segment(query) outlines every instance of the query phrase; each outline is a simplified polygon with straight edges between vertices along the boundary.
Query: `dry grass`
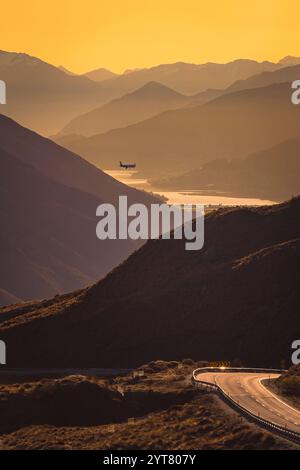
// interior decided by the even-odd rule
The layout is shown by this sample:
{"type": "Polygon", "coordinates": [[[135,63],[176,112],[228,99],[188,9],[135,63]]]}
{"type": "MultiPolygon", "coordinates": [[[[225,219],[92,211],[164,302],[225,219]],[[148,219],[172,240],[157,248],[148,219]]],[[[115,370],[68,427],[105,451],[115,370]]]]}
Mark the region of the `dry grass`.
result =
{"type": "MultiPolygon", "coordinates": [[[[139,368],[127,376],[114,378],[109,381],[90,377],[74,376],[61,379],[49,379],[26,384],[0,385],[1,401],[12,404],[10,410],[17,409],[14,418],[20,420],[20,416],[28,409],[26,426],[15,423],[14,431],[2,433],[0,444],[3,449],[154,449],[160,450],[207,449],[281,449],[296,448],[296,446],[249,423],[226,406],[214,395],[202,392],[192,387],[190,379],[191,371],[200,364],[187,361],[183,363],[156,361],[139,368]],[[64,405],[64,418],[70,421],[63,421],[60,409],[51,408],[52,424],[46,411],[51,403],[64,405]],[[40,417],[39,423],[34,423],[33,415],[40,417]],[[103,408],[107,414],[103,419],[103,408]],[[89,425],[81,424],[85,419],[89,425]],[[40,415],[35,415],[34,411],[38,410],[40,415]],[[99,424],[92,425],[96,419],[99,424]],[[60,424],[54,422],[59,419],[60,424]]],[[[3,425],[3,417],[10,418],[6,411],[1,420],[3,425]]]]}

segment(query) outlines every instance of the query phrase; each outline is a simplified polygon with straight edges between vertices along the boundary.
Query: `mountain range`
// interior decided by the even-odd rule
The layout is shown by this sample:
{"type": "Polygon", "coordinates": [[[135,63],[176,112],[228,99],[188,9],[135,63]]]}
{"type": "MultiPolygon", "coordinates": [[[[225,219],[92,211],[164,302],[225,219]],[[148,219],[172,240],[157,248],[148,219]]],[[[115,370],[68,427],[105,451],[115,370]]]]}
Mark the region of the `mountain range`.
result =
{"type": "Polygon", "coordinates": [[[284,63],[259,62],[246,60],[239,60],[225,64],[215,64],[211,63],[198,65],[192,64],[180,63],[161,65],[145,69],[139,69],[117,76],[111,72],[101,68],[83,75],[76,75],[66,69],[62,66],[56,67],[37,58],[21,53],[0,51],[0,78],[6,82],[8,91],[7,104],[2,112],[27,127],[45,135],[52,135],[57,133],[74,118],[125,94],[132,92],[152,81],[158,82],[181,93],[190,95],[204,91],[208,88],[225,88],[231,85],[237,80],[245,79],[256,73],[273,70],[286,66],[289,60],[294,64],[295,59],[289,59],[284,63]]]}
{"type": "MultiPolygon", "coordinates": [[[[295,57],[294,61],[296,65],[284,67],[271,71],[259,73],[242,80],[238,80],[227,88],[223,89],[210,88],[190,96],[182,95],[167,87],[156,82],[148,82],[140,88],[87,113],[76,117],[61,130],[58,136],[69,134],[75,134],[79,136],[91,136],[94,134],[102,133],[114,128],[125,127],[135,122],[139,122],[169,109],[184,107],[193,107],[204,104],[217,98],[223,95],[238,91],[256,88],[264,87],[274,84],[291,82],[299,77],[300,70],[300,66],[295,57]]],[[[286,64],[285,59],[280,64],[286,64]]]]}
{"type": "Polygon", "coordinates": [[[300,59],[295,65],[286,67],[273,71],[266,71],[252,76],[246,79],[237,81],[226,89],[226,93],[248,89],[264,87],[274,84],[279,83],[291,83],[295,80],[297,80],[300,75],[300,59]]]}
{"type": "Polygon", "coordinates": [[[95,134],[104,133],[115,128],[122,128],[146,119],[167,110],[175,108],[179,108],[190,101],[189,98],[157,82],[149,82],[137,90],[113,100],[101,107],[84,114],[73,119],[59,134],[75,134],[85,136],[90,136],[95,134]]]}
{"type": "Polygon", "coordinates": [[[20,123],[48,132],[64,128],[58,139],[59,145],[18,124],[9,117],[0,114],[1,210],[4,228],[2,234],[0,300],[2,304],[50,296],[86,286],[101,278],[126,258],[140,244],[129,242],[104,243],[97,240],[95,234],[95,209],[100,202],[117,203],[119,195],[128,195],[129,203],[140,202],[148,205],[157,200],[152,195],[124,186],[92,165],[103,168],[114,168],[120,160],[136,162],[138,170],[169,188],[220,191],[240,196],[268,198],[279,201],[299,192],[299,108],[291,103],[291,81],[300,77],[299,58],[286,57],[277,64],[240,60],[225,64],[208,64],[198,65],[178,63],[137,70],[100,81],[100,69],[96,80],[76,75],[61,67],[55,67],[25,54],[0,52],[0,77],[8,83],[8,105],[2,106],[1,111],[18,116],[20,123]],[[187,96],[176,90],[192,93],[198,83],[197,93],[187,96]]]}
{"type": "Polygon", "coordinates": [[[191,252],[185,250],[184,240],[150,240],[104,279],[90,288],[41,302],[32,302],[4,308],[0,310],[0,335],[10,349],[10,367],[100,367],[129,367],[149,360],[190,357],[211,361],[222,361],[238,359],[246,366],[278,366],[283,359],[290,360],[292,342],[295,338],[295,328],[298,323],[300,278],[299,273],[300,237],[300,197],[285,203],[269,207],[220,209],[205,216],[205,243],[202,250],[191,252]]]}
{"type": "Polygon", "coordinates": [[[247,78],[260,72],[274,70],[286,66],[286,64],[267,62],[269,61],[260,62],[244,59],[240,59],[224,64],[214,63],[194,64],[179,62],[171,64],[161,64],[153,67],[141,69],[127,73],[101,83],[107,92],[123,94],[127,93],[141,87],[150,81],[156,81],[181,93],[191,95],[205,90],[209,88],[226,88],[238,80],[247,78]]]}
{"type": "Polygon", "coordinates": [[[223,95],[203,105],[191,106],[162,113],[146,120],[122,129],[112,130],[106,133],[79,139],[69,145],[70,149],[102,168],[114,168],[115,162],[122,160],[136,161],[139,171],[147,171],[147,174],[161,175],[173,173],[182,173],[197,167],[205,162],[221,158],[241,158],[266,149],[285,141],[299,136],[300,107],[291,104],[291,83],[274,83],[265,87],[241,90],[223,95]]]}
{"type": "Polygon", "coordinates": [[[99,83],[94,82],[83,76],[70,75],[59,68],[51,65],[37,58],[24,54],[0,51],[0,78],[6,82],[7,88],[7,104],[1,107],[1,112],[14,119],[23,125],[45,135],[54,134],[64,126],[73,117],[86,111],[105,101],[106,96],[99,83]]]}
{"type": "Polygon", "coordinates": [[[193,190],[202,190],[211,194],[218,194],[221,192],[232,196],[268,199],[280,201],[288,199],[294,195],[300,194],[300,138],[286,141],[266,150],[257,153],[242,159],[220,159],[205,163],[201,168],[193,170],[182,175],[158,180],[151,181],[151,187],[163,188],[166,190],[179,191],[188,188],[193,188],[193,190]]]}

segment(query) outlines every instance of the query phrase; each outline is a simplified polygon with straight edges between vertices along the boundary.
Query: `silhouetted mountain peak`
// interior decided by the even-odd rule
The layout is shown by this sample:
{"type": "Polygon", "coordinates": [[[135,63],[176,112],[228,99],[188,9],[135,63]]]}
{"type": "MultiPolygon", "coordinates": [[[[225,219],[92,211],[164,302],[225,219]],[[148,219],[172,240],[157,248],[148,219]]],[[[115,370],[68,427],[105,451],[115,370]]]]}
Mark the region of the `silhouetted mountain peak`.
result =
{"type": "MultiPolygon", "coordinates": [[[[73,134],[90,136],[103,133],[112,129],[121,128],[144,120],[167,110],[180,107],[187,102],[188,98],[169,87],[162,84],[156,81],[150,81],[132,92],[128,93],[105,104],[101,107],[79,116],[71,121],[69,124],[62,129],[61,134],[73,134]]],[[[75,142],[71,141],[71,145],[75,142]]]]}
{"type": "Polygon", "coordinates": [[[252,59],[246,59],[242,58],[240,59],[236,59],[229,62],[227,63],[230,64],[265,64],[272,64],[274,63],[266,60],[260,62],[252,59]]]}
{"type": "Polygon", "coordinates": [[[148,97],[152,97],[173,96],[181,97],[185,96],[177,92],[171,88],[166,86],[163,84],[156,81],[149,81],[144,85],[140,88],[131,93],[132,97],[134,95],[136,96],[141,94],[148,97]]]}
{"type": "Polygon", "coordinates": [[[287,65],[296,65],[300,64],[300,57],[292,56],[285,56],[285,57],[281,59],[278,63],[280,64],[287,65]]]}
{"type": "Polygon", "coordinates": [[[60,68],[27,54],[0,51],[0,78],[6,82],[9,89],[9,99],[6,106],[1,109],[3,113],[11,116],[24,125],[45,135],[53,134],[67,122],[80,112],[91,110],[95,102],[100,103],[106,101],[106,93],[101,89],[101,85],[88,79],[87,77],[68,74],[60,68]]]}
{"type": "Polygon", "coordinates": [[[119,75],[105,68],[101,67],[101,68],[96,69],[88,72],[83,75],[93,81],[99,82],[113,78],[118,76],[119,75]]]}
{"type": "Polygon", "coordinates": [[[2,51],[1,49],[0,54],[0,66],[10,66],[22,63],[25,65],[44,64],[50,66],[50,65],[38,58],[29,55],[25,53],[12,52],[2,51]]]}

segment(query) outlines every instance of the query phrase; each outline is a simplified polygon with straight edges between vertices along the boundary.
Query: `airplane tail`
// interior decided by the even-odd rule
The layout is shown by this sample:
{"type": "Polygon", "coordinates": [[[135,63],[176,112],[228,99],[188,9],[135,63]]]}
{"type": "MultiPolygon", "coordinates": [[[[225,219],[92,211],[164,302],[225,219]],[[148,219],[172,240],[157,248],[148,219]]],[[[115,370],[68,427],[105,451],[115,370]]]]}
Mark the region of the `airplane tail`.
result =
{"type": "Polygon", "coordinates": [[[120,166],[122,166],[122,162],[120,160],[119,164],[120,162],[120,166]]]}

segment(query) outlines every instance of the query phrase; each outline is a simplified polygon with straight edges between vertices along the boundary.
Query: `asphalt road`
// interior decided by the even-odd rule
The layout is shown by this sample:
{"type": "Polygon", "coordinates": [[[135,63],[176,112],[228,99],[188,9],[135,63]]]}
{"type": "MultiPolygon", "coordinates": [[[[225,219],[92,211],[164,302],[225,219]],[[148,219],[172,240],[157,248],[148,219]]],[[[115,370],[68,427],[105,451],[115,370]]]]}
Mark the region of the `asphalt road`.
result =
{"type": "Polygon", "coordinates": [[[206,372],[196,375],[196,379],[215,384],[215,383],[237,403],[258,416],[272,423],[285,427],[290,430],[300,432],[300,411],[287,404],[279,397],[265,387],[261,382],[266,379],[273,379],[279,377],[279,374],[254,373],[236,372],[206,372]]]}

